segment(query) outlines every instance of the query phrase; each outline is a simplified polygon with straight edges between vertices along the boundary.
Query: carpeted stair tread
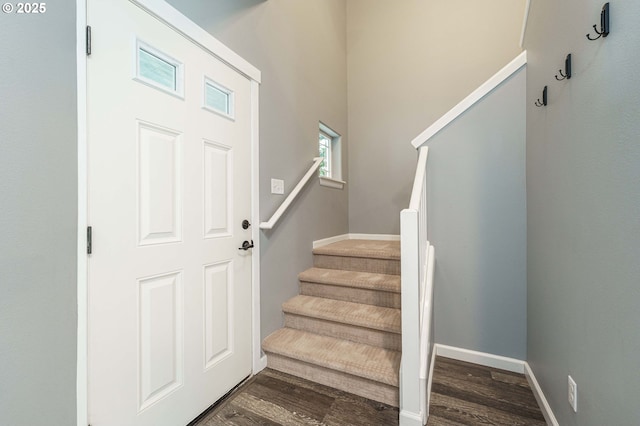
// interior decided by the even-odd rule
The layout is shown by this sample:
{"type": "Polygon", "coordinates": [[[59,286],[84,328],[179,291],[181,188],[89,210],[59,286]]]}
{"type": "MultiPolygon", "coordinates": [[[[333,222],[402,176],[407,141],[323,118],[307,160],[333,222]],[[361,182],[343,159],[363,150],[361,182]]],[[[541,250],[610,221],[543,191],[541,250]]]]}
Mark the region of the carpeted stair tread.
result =
{"type": "Polygon", "coordinates": [[[313,267],[299,274],[298,278],[302,282],[325,284],[346,287],[375,290],[396,293],[400,293],[401,284],[399,275],[393,275],[343,270],[318,268],[313,267]]]}
{"type": "Polygon", "coordinates": [[[376,259],[400,260],[400,241],[363,240],[353,239],[348,239],[313,249],[313,255],[325,255],[347,257],[369,258],[376,259]]]}
{"type": "Polygon", "coordinates": [[[400,352],[362,344],[287,328],[278,330],[267,337],[262,344],[264,352],[272,353],[367,379],[397,387],[401,355],[400,352]]]}
{"type": "Polygon", "coordinates": [[[401,313],[400,309],[390,308],[316,297],[299,295],[290,299],[283,303],[282,308],[285,313],[310,317],[357,326],[395,333],[401,333],[401,313]]]}

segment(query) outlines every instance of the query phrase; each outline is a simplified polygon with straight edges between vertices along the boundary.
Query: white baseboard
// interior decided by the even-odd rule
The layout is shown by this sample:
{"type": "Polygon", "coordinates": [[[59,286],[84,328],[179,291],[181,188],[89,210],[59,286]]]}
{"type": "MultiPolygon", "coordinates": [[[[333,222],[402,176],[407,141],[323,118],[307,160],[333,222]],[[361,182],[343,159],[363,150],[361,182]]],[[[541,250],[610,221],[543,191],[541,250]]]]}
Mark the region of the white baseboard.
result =
{"type": "Polygon", "coordinates": [[[428,420],[430,402],[430,398],[433,379],[434,370],[434,366],[436,361],[436,357],[437,353],[436,349],[436,345],[434,344],[432,351],[431,364],[430,362],[427,384],[427,411],[426,416],[428,420]]]}
{"type": "Polygon", "coordinates": [[[372,240],[391,241],[400,241],[400,235],[388,234],[371,234],[349,233],[314,241],[313,242],[313,248],[318,248],[326,245],[345,240],[352,239],[372,240]]]}
{"type": "Polygon", "coordinates": [[[435,344],[434,350],[437,355],[458,360],[477,364],[489,367],[501,369],[522,374],[524,374],[525,368],[524,366],[525,362],[517,359],[481,352],[439,344],[435,344]]]}
{"type": "Polygon", "coordinates": [[[550,406],[539,385],[532,370],[527,362],[524,363],[525,370],[524,374],[527,379],[535,397],[537,402],[548,425],[555,426],[560,426],[552,411],[550,406]]]}
{"type": "Polygon", "coordinates": [[[318,248],[326,245],[345,240],[350,239],[348,234],[344,234],[336,236],[327,238],[319,240],[313,241],[313,249],[318,248]]]}
{"type": "Polygon", "coordinates": [[[264,370],[267,366],[267,357],[266,355],[262,355],[259,359],[255,361],[254,365],[253,374],[254,375],[258,374],[260,371],[264,370]]]}
{"type": "Polygon", "coordinates": [[[399,426],[423,426],[422,420],[422,416],[418,414],[404,410],[401,410],[399,416],[399,426]]]}
{"type": "Polygon", "coordinates": [[[390,241],[400,241],[400,235],[394,234],[369,234],[351,233],[347,235],[349,235],[349,239],[375,240],[390,241]]]}

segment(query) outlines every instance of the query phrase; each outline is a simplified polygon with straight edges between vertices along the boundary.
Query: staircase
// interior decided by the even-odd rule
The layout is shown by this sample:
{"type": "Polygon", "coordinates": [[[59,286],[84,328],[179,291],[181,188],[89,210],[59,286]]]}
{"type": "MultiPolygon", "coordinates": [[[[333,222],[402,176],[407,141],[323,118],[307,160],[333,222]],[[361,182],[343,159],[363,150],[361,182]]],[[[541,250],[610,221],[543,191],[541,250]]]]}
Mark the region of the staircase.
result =
{"type": "Polygon", "coordinates": [[[397,407],[401,341],[400,284],[400,241],[356,240],[343,240],[313,250],[314,267],[299,274],[300,294],[286,301],[283,306],[285,328],[276,331],[264,340],[263,349],[268,357],[268,367],[397,407]]]}

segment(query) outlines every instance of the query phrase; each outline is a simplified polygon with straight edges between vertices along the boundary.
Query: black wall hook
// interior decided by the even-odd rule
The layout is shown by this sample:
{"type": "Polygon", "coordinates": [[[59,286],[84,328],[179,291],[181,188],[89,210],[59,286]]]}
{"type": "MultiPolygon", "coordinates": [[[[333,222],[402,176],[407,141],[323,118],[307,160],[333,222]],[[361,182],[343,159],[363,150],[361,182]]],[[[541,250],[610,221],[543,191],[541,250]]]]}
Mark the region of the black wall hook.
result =
{"type": "Polygon", "coordinates": [[[592,38],[589,33],[585,36],[590,40],[596,40],[602,37],[607,37],[609,33],[609,2],[606,2],[603,7],[601,13],[600,32],[597,28],[597,25],[593,25],[593,29],[598,36],[594,38],[592,38]]]}
{"type": "Polygon", "coordinates": [[[559,70],[559,73],[562,78],[559,78],[557,74],[555,76],[556,80],[560,81],[571,78],[571,59],[572,55],[568,54],[566,57],[565,62],[565,67],[564,74],[562,70],[559,70]]]}
{"type": "Polygon", "coordinates": [[[539,107],[546,106],[547,104],[547,86],[545,86],[543,90],[542,102],[539,98],[538,98],[536,102],[535,101],[535,106],[539,107]]]}

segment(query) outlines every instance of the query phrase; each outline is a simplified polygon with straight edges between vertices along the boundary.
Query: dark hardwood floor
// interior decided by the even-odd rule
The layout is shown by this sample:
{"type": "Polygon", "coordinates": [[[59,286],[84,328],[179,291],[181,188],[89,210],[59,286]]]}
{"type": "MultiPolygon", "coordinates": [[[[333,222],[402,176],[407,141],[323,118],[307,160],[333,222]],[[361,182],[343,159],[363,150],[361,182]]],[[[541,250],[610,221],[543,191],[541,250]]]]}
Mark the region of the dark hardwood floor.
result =
{"type": "Polygon", "coordinates": [[[473,425],[547,425],[524,375],[441,357],[436,357],[431,391],[430,414],[427,426],[473,425]]]}
{"type": "MultiPolygon", "coordinates": [[[[398,409],[325,386],[272,370],[266,369],[242,385],[210,412],[190,426],[233,426],[266,425],[391,426],[398,425],[398,409]]],[[[546,425],[526,379],[523,375],[440,357],[437,357],[434,370],[428,426],[471,425],[546,425]]]]}
{"type": "Polygon", "coordinates": [[[393,407],[273,370],[267,369],[255,376],[233,393],[217,407],[192,426],[208,426],[227,425],[231,426],[266,425],[320,425],[335,426],[354,425],[361,426],[384,425],[398,425],[398,409],[393,407]]]}

